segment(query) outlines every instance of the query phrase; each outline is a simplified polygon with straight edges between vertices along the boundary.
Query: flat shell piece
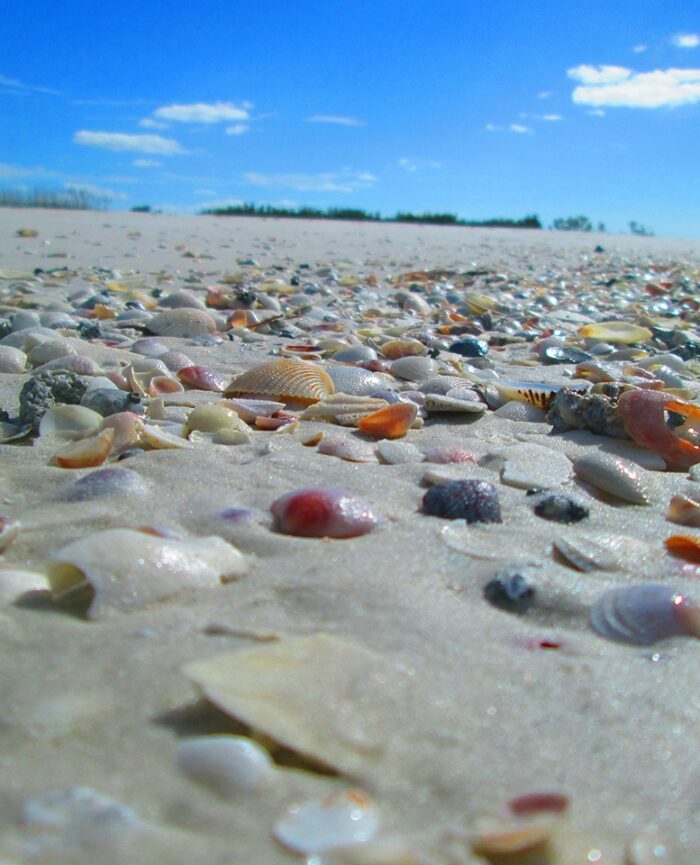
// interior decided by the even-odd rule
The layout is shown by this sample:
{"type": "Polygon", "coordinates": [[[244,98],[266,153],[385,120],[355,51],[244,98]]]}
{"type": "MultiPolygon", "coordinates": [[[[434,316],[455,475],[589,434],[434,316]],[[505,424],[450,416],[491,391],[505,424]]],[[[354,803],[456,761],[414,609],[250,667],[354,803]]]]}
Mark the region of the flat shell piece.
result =
{"type": "Polygon", "coordinates": [[[558,451],[532,443],[517,443],[502,452],[505,460],[501,474],[501,482],[507,485],[523,489],[535,487],[550,489],[562,485],[571,478],[572,470],[570,460],[558,451]]]}
{"type": "Polygon", "coordinates": [[[638,569],[650,558],[651,550],[644,542],[630,537],[610,534],[582,535],[567,538],[559,537],[553,543],[554,548],[573,567],[583,572],[598,570],[632,572],[638,569]]]}
{"type": "Polygon", "coordinates": [[[188,664],[184,669],[185,675],[220,709],[296,752],[342,772],[358,773],[374,765],[382,756],[394,732],[392,725],[403,709],[399,699],[406,680],[398,668],[380,656],[361,646],[323,634],[222,654],[188,664]]]}
{"type": "Polygon", "coordinates": [[[486,403],[482,401],[476,392],[461,388],[460,392],[464,397],[469,393],[473,393],[473,398],[465,398],[452,395],[428,394],[425,400],[424,406],[427,411],[436,413],[437,412],[471,413],[480,414],[486,411],[487,407],[486,403]]]}
{"type": "Polygon", "coordinates": [[[367,396],[339,393],[335,393],[325,397],[318,402],[306,408],[301,416],[301,420],[311,420],[331,422],[344,426],[356,427],[361,419],[374,412],[389,405],[386,400],[367,396]]]}
{"type": "Polygon", "coordinates": [[[616,497],[635,504],[645,505],[651,502],[651,490],[638,466],[623,458],[600,452],[587,454],[575,461],[573,468],[578,477],[596,487],[616,497]]]}
{"type": "Polygon", "coordinates": [[[646,341],[652,339],[653,333],[647,328],[634,325],[628,322],[614,321],[605,321],[586,325],[578,329],[578,335],[601,342],[627,345],[646,341]]]}
{"type": "Polygon", "coordinates": [[[389,464],[404,464],[419,463],[423,461],[424,457],[420,450],[413,444],[405,441],[387,440],[382,440],[377,443],[376,449],[377,453],[383,462],[389,464]]]}
{"type": "Polygon", "coordinates": [[[335,436],[326,438],[318,445],[318,452],[325,455],[334,456],[350,462],[359,462],[364,463],[377,461],[375,455],[373,446],[366,442],[356,438],[352,438],[345,436],[335,436]]]}
{"type": "Polygon", "coordinates": [[[440,532],[440,540],[450,549],[477,559],[514,561],[514,551],[516,551],[519,562],[538,561],[538,553],[544,553],[543,549],[534,549],[532,534],[509,530],[509,545],[503,545],[503,528],[497,524],[474,525],[458,518],[442,528],[440,532]]]}
{"type": "Polygon", "coordinates": [[[89,585],[95,594],[88,610],[88,618],[97,619],[115,611],[128,612],[165,599],[185,590],[212,587],[247,571],[247,560],[237,548],[216,536],[180,540],[151,535],[128,529],[112,529],[91,534],[64,547],[50,558],[47,576],[54,597],[59,600],[89,585]]]}

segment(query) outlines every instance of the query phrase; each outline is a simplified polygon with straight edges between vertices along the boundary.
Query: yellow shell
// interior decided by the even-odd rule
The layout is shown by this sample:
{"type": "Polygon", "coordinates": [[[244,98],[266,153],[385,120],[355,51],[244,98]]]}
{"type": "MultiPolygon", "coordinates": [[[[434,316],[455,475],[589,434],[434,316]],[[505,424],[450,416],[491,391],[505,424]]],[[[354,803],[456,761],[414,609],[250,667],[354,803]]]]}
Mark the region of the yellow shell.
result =
{"type": "Polygon", "coordinates": [[[648,328],[637,326],[627,322],[615,321],[605,321],[583,326],[578,330],[578,335],[584,337],[614,344],[632,344],[646,341],[652,338],[653,334],[648,328]]]}
{"type": "Polygon", "coordinates": [[[254,367],[233,380],[225,391],[225,396],[258,395],[276,398],[285,402],[290,401],[308,404],[317,402],[325,396],[334,392],[335,388],[332,380],[322,368],[312,362],[286,358],[278,358],[254,367]]]}

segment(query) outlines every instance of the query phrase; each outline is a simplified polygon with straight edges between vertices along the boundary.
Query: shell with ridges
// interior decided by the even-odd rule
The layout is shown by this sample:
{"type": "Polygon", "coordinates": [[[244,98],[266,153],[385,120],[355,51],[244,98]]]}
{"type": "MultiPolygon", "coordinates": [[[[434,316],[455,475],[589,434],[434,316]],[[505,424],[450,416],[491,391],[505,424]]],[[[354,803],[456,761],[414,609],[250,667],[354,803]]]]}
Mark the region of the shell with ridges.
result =
{"type": "Polygon", "coordinates": [[[217,536],[181,540],[159,537],[128,529],[112,529],[91,534],[64,547],[50,557],[47,578],[55,599],[60,600],[89,585],[95,593],[88,611],[88,618],[96,619],[115,611],[128,612],[168,598],[183,590],[213,587],[246,571],[246,559],[236,548],[217,536]]]}
{"type": "Polygon", "coordinates": [[[644,542],[634,538],[619,535],[605,534],[591,535],[590,534],[571,535],[568,539],[561,537],[554,540],[553,547],[571,566],[583,572],[589,572],[594,570],[617,571],[632,571],[639,567],[650,554],[650,549],[644,542]]]}
{"type": "Polygon", "coordinates": [[[209,313],[201,309],[185,307],[162,312],[152,317],[147,323],[147,327],[150,332],[160,336],[191,338],[216,331],[216,322],[209,313]]]}
{"type": "Polygon", "coordinates": [[[639,645],[651,645],[660,640],[675,636],[689,636],[700,638],[700,607],[689,597],[666,585],[650,584],[640,584],[610,590],[602,595],[591,608],[590,621],[592,628],[602,636],[615,641],[639,645]]]}
{"type": "Polygon", "coordinates": [[[225,396],[260,395],[266,397],[273,397],[285,402],[297,402],[305,404],[315,403],[336,390],[331,377],[319,366],[311,362],[287,358],[279,358],[254,367],[236,378],[226,387],[225,396]]]}
{"type": "Polygon", "coordinates": [[[5,345],[0,345],[0,373],[19,373],[24,371],[27,363],[27,355],[20,349],[5,345]]]}
{"type": "Polygon", "coordinates": [[[301,420],[312,420],[333,422],[343,426],[356,426],[361,419],[374,412],[389,405],[386,400],[364,396],[359,396],[342,393],[335,393],[325,397],[317,403],[306,408],[301,416],[301,420]]]}

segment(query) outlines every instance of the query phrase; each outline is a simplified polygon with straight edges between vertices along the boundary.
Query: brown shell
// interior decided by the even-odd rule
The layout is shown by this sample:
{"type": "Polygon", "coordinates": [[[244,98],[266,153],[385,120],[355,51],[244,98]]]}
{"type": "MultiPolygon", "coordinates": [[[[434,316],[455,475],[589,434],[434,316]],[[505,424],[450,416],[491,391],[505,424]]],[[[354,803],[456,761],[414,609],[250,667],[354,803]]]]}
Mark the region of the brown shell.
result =
{"type": "Polygon", "coordinates": [[[674,555],[685,559],[691,562],[700,562],[700,537],[689,535],[679,535],[668,536],[664,542],[666,549],[674,555]]]}
{"type": "Polygon", "coordinates": [[[260,395],[264,397],[307,404],[315,403],[335,390],[333,381],[323,369],[314,363],[290,358],[279,358],[261,364],[234,378],[225,391],[225,396],[260,395]]]}
{"type": "Polygon", "coordinates": [[[216,331],[216,322],[206,311],[194,308],[183,307],[164,311],[156,315],[147,322],[148,331],[157,335],[188,338],[192,338],[216,331]]]}

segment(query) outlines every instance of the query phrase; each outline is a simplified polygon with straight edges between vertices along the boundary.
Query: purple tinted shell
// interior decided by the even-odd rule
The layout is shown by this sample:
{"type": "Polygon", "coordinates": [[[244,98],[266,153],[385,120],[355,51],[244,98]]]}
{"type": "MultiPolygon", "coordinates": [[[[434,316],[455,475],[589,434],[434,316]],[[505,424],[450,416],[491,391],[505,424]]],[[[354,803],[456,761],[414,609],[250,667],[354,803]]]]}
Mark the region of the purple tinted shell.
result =
{"type": "Polygon", "coordinates": [[[64,487],[59,495],[62,500],[71,502],[82,501],[109,495],[127,495],[141,492],[144,488],[143,479],[131,469],[110,467],[97,470],[64,487]]]}
{"type": "Polygon", "coordinates": [[[423,509],[426,514],[453,519],[464,518],[468,523],[481,522],[502,522],[500,506],[495,486],[488,481],[465,479],[436,485],[429,489],[423,497],[423,509]]]}

